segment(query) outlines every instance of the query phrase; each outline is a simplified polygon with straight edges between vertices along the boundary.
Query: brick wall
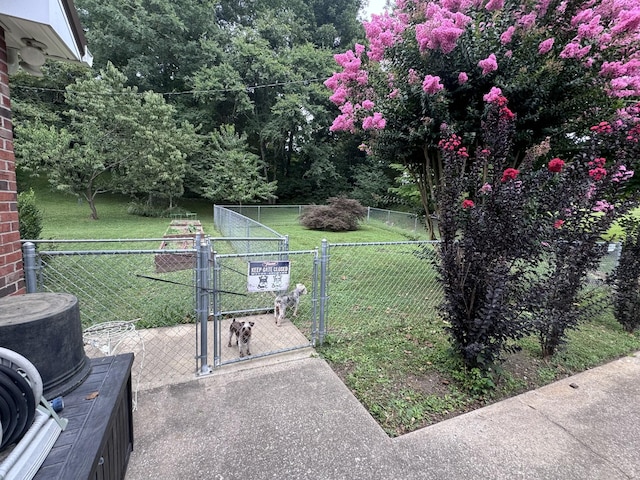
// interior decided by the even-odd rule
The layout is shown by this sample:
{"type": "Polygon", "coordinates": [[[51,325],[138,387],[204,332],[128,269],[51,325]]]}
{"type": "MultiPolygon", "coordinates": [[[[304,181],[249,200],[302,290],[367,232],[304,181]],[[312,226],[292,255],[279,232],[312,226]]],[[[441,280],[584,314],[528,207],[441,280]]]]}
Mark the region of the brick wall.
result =
{"type": "Polygon", "coordinates": [[[24,280],[17,208],[17,189],[15,173],[15,159],[13,149],[13,141],[9,84],[7,66],[7,57],[4,31],[0,27],[0,297],[26,293],[24,280]]]}

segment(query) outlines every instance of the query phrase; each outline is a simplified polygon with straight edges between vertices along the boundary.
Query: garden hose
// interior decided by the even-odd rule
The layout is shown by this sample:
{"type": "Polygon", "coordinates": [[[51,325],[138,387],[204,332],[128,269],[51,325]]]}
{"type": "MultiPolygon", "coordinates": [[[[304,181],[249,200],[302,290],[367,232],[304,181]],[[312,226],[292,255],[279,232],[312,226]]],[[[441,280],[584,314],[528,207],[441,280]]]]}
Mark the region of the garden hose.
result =
{"type": "Polygon", "coordinates": [[[0,374],[3,374],[13,383],[17,390],[13,390],[19,396],[15,398],[16,403],[19,407],[19,415],[17,425],[10,443],[15,443],[21,439],[27,431],[33,422],[35,415],[36,406],[37,406],[34,394],[32,389],[28,382],[16,371],[11,368],[4,365],[0,365],[0,374]]]}
{"type": "Polygon", "coordinates": [[[42,396],[43,388],[42,379],[34,365],[23,356],[11,350],[0,347],[0,452],[10,445],[19,441],[25,434],[33,423],[37,405],[42,396]]]}

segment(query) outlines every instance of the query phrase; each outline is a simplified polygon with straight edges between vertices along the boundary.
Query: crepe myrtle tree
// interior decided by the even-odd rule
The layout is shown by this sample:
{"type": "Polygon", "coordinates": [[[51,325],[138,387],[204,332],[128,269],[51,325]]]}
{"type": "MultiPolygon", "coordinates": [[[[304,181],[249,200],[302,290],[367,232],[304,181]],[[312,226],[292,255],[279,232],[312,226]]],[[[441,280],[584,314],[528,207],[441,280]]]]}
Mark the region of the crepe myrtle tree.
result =
{"type": "Polygon", "coordinates": [[[597,266],[603,252],[599,244],[600,236],[618,216],[625,213],[633,203],[624,193],[626,184],[633,176],[633,171],[624,164],[627,155],[619,152],[608,159],[600,156],[598,136],[589,139],[589,147],[569,161],[550,156],[550,145],[546,141],[528,150],[519,169],[509,166],[517,122],[509,102],[500,89],[495,87],[484,97],[486,105],[482,121],[482,141],[472,156],[459,135],[447,128],[439,145],[443,161],[443,179],[439,193],[440,225],[441,238],[439,272],[443,284],[444,300],[441,312],[448,326],[455,347],[468,368],[488,369],[513,345],[512,341],[532,333],[539,335],[543,356],[552,355],[564,340],[566,331],[576,325],[586,312],[584,287],[587,272],[597,266]]]}
{"type": "MultiPolygon", "coordinates": [[[[511,166],[517,168],[528,149],[551,136],[557,153],[571,156],[580,146],[574,140],[587,132],[594,118],[605,118],[628,99],[640,95],[640,6],[636,0],[434,0],[397,0],[391,13],[372,16],[371,22],[364,22],[366,42],[334,57],[341,69],[325,82],[339,111],[331,127],[332,132],[363,132],[367,135],[366,150],[380,159],[405,165],[419,188],[425,213],[432,214],[437,210],[437,194],[445,166],[438,144],[442,123],[451,126],[463,139],[472,155],[481,144],[481,121],[484,108],[482,97],[494,86],[500,88],[509,101],[516,120],[511,166]]],[[[427,215],[427,226],[432,238],[437,233],[431,215],[427,215]]]]}

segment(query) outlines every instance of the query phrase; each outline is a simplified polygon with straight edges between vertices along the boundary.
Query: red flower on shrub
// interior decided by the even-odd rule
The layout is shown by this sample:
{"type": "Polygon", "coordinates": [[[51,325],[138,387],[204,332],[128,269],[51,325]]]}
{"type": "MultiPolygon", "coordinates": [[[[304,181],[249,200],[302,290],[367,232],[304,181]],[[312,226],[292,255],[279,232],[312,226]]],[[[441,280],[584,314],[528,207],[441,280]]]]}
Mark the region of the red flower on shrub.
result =
{"type": "Polygon", "coordinates": [[[475,203],[472,200],[466,199],[462,202],[462,208],[465,209],[473,208],[475,207],[475,203]]]}
{"type": "Polygon", "coordinates": [[[512,168],[506,168],[508,169],[504,170],[503,175],[501,180],[502,182],[506,182],[508,180],[515,180],[519,173],[519,170],[512,168]]]}
{"type": "Polygon", "coordinates": [[[556,173],[560,173],[564,167],[565,163],[562,159],[558,158],[554,158],[549,162],[548,166],[548,170],[551,172],[556,173]]]}
{"type": "Polygon", "coordinates": [[[596,168],[589,170],[589,175],[596,181],[598,181],[605,177],[607,173],[605,169],[601,167],[596,167],[596,168]]]}
{"type": "Polygon", "coordinates": [[[558,229],[562,227],[562,225],[566,222],[563,220],[559,219],[554,222],[554,228],[558,229]]]}

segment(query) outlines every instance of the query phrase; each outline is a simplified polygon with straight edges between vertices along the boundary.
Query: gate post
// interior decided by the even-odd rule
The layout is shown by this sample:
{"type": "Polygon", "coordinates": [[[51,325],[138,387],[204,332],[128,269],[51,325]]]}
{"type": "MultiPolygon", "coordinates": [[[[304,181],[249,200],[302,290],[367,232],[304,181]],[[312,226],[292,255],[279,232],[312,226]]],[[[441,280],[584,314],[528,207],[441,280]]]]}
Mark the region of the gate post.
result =
{"type": "Polygon", "coordinates": [[[25,242],[23,246],[23,253],[24,267],[26,290],[27,293],[37,293],[37,273],[35,244],[31,242],[25,242]]]}
{"type": "Polygon", "coordinates": [[[327,284],[328,280],[327,276],[329,257],[329,245],[327,240],[323,239],[321,243],[320,266],[320,291],[319,314],[318,343],[322,346],[326,332],[326,317],[327,289],[327,284]]]}
{"type": "Polygon", "coordinates": [[[221,342],[220,327],[221,318],[220,309],[220,294],[219,290],[221,281],[220,276],[220,271],[221,267],[215,251],[213,251],[211,256],[212,274],[212,293],[213,339],[213,368],[220,366],[221,347],[220,342],[221,342]]]}
{"type": "Polygon", "coordinates": [[[211,250],[209,237],[201,238],[200,233],[195,236],[196,258],[196,312],[197,320],[200,325],[200,346],[197,364],[198,373],[201,375],[211,373],[211,369],[208,363],[208,334],[209,300],[211,288],[211,282],[209,270],[209,253],[211,250]]]}

